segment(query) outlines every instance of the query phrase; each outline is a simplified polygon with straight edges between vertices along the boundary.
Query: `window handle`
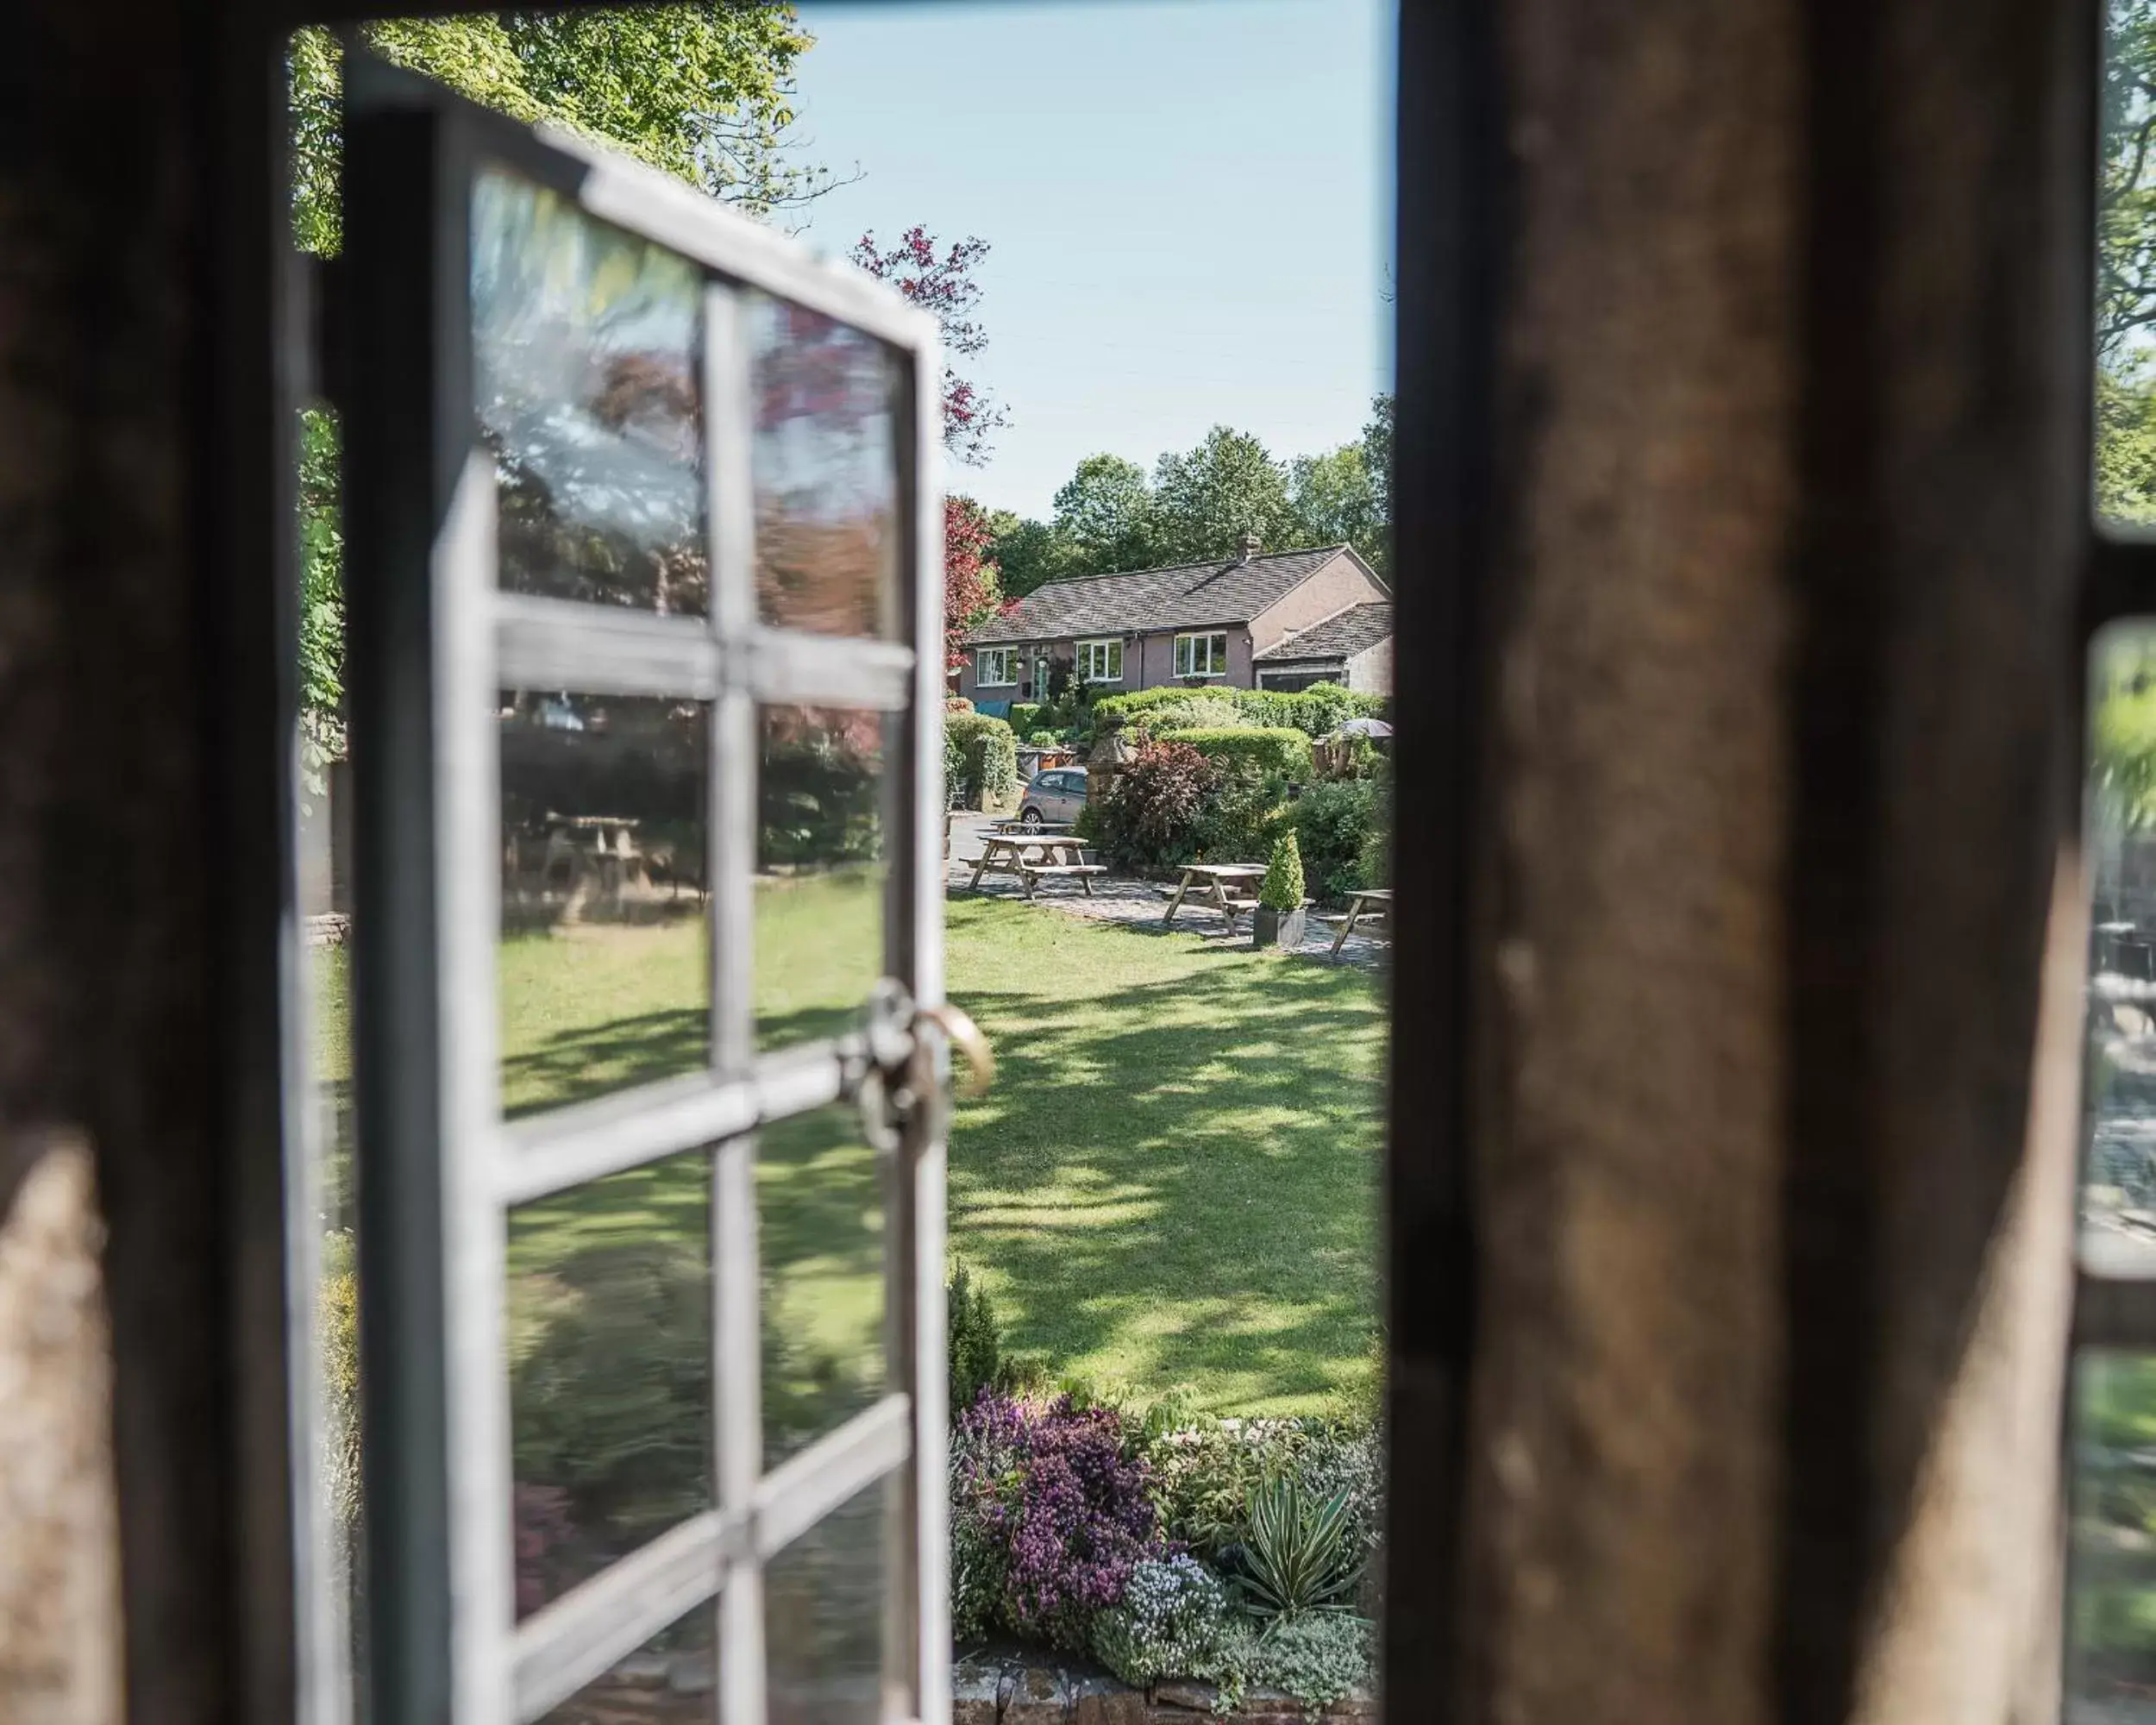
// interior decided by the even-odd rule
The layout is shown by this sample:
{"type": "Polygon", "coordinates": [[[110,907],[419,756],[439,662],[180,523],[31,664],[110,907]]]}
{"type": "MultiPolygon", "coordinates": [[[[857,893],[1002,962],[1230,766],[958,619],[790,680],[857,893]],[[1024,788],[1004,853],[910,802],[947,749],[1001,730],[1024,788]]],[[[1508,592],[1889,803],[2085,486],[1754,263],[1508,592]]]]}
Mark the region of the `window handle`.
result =
{"type": "Polygon", "coordinates": [[[954,1084],[955,1094],[964,1099],[975,1099],[986,1094],[994,1080],[996,1062],[988,1039],[968,1014],[952,1005],[946,1003],[917,1009],[916,1019],[931,1021],[941,1030],[947,1041],[965,1057],[968,1072],[965,1082],[954,1084]]]}

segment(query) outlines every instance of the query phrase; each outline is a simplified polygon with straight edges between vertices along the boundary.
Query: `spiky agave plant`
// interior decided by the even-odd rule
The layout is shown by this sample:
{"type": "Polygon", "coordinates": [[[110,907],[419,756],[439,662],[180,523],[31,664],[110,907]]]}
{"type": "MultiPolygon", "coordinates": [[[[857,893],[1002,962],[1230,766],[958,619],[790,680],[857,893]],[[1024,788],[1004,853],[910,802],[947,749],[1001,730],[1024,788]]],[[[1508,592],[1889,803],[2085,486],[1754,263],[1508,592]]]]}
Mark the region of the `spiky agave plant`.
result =
{"type": "Polygon", "coordinates": [[[1351,1496],[1344,1490],[1320,1499],[1293,1477],[1281,1477],[1255,1486],[1249,1499],[1249,1531],[1238,1586],[1246,1610],[1268,1623],[1289,1620],[1311,1612],[1350,1609],[1366,1561],[1353,1539],[1351,1496]]]}

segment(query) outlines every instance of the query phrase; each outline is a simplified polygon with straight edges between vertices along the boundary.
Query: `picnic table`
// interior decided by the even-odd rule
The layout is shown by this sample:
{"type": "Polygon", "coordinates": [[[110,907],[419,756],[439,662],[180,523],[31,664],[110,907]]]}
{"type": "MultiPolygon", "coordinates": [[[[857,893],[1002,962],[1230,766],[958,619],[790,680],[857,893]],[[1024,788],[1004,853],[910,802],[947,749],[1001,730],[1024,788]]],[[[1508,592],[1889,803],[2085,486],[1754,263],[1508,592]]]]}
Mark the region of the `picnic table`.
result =
{"type": "Polygon", "coordinates": [[[1364,889],[1351,894],[1349,913],[1336,935],[1330,955],[1337,957],[1346,939],[1365,916],[1382,917],[1389,923],[1392,913],[1393,893],[1391,889],[1364,889]]]}
{"type": "Polygon", "coordinates": [[[1255,906],[1257,898],[1251,884],[1262,880],[1267,871],[1264,865],[1250,863],[1194,863],[1184,866],[1181,879],[1163,917],[1163,926],[1171,925],[1178,910],[1195,888],[1195,902],[1204,902],[1219,910],[1232,923],[1242,911],[1255,906]]]}
{"type": "Polygon", "coordinates": [[[977,889],[985,873],[1012,874],[1020,880],[1025,897],[1031,899],[1041,878],[1075,878],[1087,896],[1092,896],[1091,876],[1106,872],[1102,865],[1085,863],[1081,843],[1067,832],[1029,831],[1012,823],[1013,830],[983,837],[981,856],[976,862],[968,888],[977,889]]]}

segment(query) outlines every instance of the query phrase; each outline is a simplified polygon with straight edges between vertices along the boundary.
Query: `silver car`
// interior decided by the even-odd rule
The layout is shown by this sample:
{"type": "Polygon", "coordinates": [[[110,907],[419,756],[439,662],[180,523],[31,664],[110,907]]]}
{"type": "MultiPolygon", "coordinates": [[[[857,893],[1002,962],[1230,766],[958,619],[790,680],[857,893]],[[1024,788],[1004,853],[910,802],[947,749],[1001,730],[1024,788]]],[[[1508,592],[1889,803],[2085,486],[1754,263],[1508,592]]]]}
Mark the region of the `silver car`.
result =
{"type": "Polygon", "coordinates": [[[1067,825],[1075,821],[1086,803],[1087,772],[1083,767],[1063,767],[1042,771],[1026,786],[1022,798],[1019,819],[1027,828],[1037,830],[1044,825],[1067,825]]]}

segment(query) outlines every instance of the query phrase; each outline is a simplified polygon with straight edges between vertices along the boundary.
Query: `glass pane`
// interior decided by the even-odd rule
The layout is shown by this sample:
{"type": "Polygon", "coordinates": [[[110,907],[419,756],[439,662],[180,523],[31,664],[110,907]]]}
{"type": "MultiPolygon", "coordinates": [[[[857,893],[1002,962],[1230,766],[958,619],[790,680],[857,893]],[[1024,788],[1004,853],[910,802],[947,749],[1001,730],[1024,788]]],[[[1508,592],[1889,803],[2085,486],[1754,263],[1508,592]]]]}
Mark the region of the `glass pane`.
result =
{"type": "Polygon", "coordinates": [[[758,1143],[757,1185],[763,1289],[763,1423],[766,1464],[770,1466],[870,1405],[885,1390],[884,1169],[864,1139],[857,1112],[840,1105],[784,1120],[763,1129],[758,1143]]]}
{"type": "Polygon", "coordinates": [[[2071,1540],[2067,1628],[2067,1725],[2145,1725],[2156,1720],[2156,1355],[2090,1351],[2077,1361],[2072,1405],[2071,1540]]]}
{"type": "Polygon", "coordinates": [[[621,1173],[511,1212],[507,1257],[518,1615],[523,1616],[711,1502],[710,1156],[699,1150],[621,1173]]]}
{"type": "Polygon", "coordinates": [[[889,782],[884,771],[887,715],[849,709],[770,706],[761,710],[758,863],[755,923],[755,1011],[759,1045],[768,1048],[843,1032],[856,1025],[871,988],[884,971],[885,837],[889,782]]]}
{"type": "Polygon", "coordinates": [[[593,1682],[542,1716],[539,1725],[711,1725],[715,1720],[716,1666],[715,1606],[707,1603],[695,1609],[593,1682]]]}
{"type": "Polygon", "coordinates": [[[776,1556],[765,1571],[769,1714],[774,1725],[871,1725],[881,1717],[887,1505],[892,1486],[887,1477],[849,1501],[776,1556]]]}
{"type": "Polygon", "coordinates": [[[694,1069],[708,1058],[710,983],[705,882],[709,710],[695,702],[505,690],[500,696],[503,932],[498,975],[505,1111],[514,1116],[694,1069]]]}
{"type": "Polygon", "coordinates": [[[747,314],[756,415],[752,451],[759,612],[767,624],[830,635],[897,638],[899,634],[899,511],[895,430],[899,373],[893,354],[872,337],[790,303],[752,293],[747,314]]]}
{"type": "Polygon", "coordinates": [[[2092,647],[2090,744],[2086,818],[2092,889],[2085,1102],[2088,1137],[2082,1201],[2082,1257],[2092,1273],[2125,1276],[2156,1276],[2156,629],[2138,621],[2104,630],[2092,647]]]}
{"type": "Polygon", "coordinates": [[[592,219],[554,191],[495,171],[477,179],[473,204],[473,405],[500,469],[499,585],[509,591],[699,616],[708,610],[700,399],[701,278],[686,260],[592,219]]]}

